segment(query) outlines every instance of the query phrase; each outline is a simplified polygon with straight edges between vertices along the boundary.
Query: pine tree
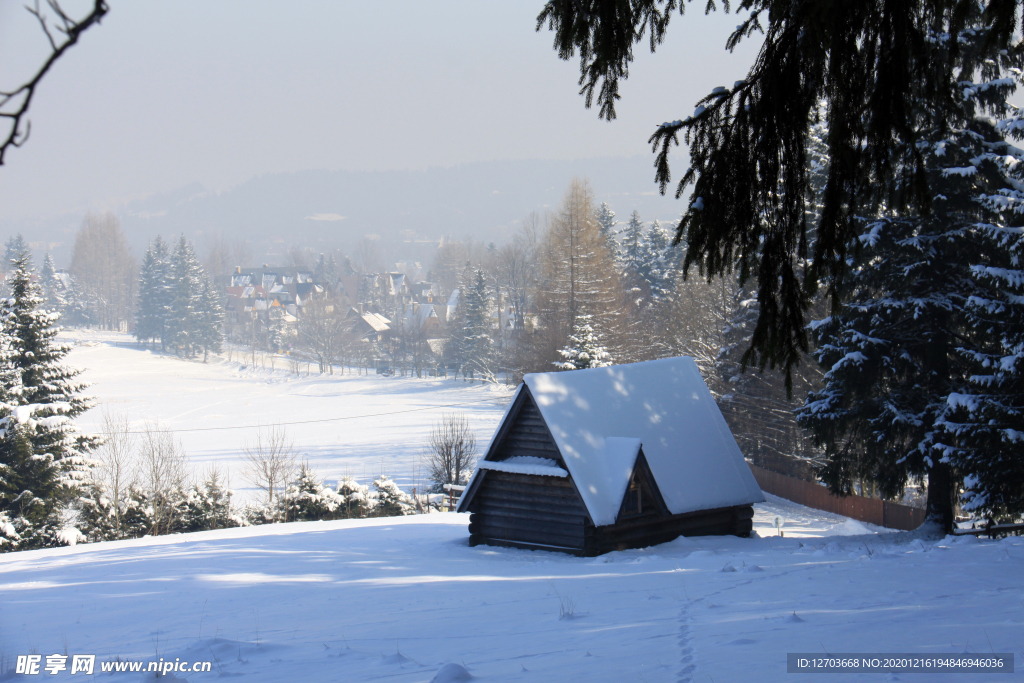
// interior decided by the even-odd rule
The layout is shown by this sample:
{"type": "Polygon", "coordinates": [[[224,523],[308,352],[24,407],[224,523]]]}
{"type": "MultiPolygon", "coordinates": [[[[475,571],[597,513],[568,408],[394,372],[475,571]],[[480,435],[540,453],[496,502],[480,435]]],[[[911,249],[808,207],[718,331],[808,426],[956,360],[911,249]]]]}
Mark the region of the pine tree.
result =
{"type": "MultiPolygon", "coordinates": [[[[817,469],[825,462],[823,450],[816,445],[809,431],[799,425],[795,412],[810,391],[821,391],[824,369],[807,353],[787,377],[776,371],[765,369],[748,370],[748,365],[757,360],[749,353],[760,312],[756,289],[740,287],[735,276],[720,281],[722,314],[720,342],[707,368],[714,371],[707,376],[713,393],[720,395],[719,406],[744,455],[754,464],[780,473],[817,482],[817,469]]],[[[828,128],[820,122],[811,127],[806,139],[807,163],[811,180],[805,205],[808,225],[817,225],[829,166],[827,151],[828,128]]],[[[811,319],[823,318],[829,309],[825,296],[818,295],[811,302],[807,313],[811,319]]],[[[685,284],[686,288],[703,285],[692,276],[685,284]]],[[[680,254],[675,254],[677,271],[681,267],[680,254]]],[[[816,233],[811,227],[808,238],[813,242],[816,233]]],[[[862,487],[862,492],[866,494],[872,489],[862,487]]],[[[870,487],[871,481],[858,480],[870,487]]]]}
{"type": "Polygon", "coordinates": [[[0,331],[0,398],[2,402],[3,436],[0,442],[0,480],[2,508],[13,519],[22,520],[18,532],[23,538],[22,547],[58,544],[61,524],[54,514],[77,496],[77,490],[87,479],[92,462],[87,456],[98,444],[97,438],[79,435],[72,421],[92,406],[81,394],[83,386],[74,380],[80,372],[64,366],[61,362],[71,348],[54,341],[60,329],[55,326],[58,314],[43,310],[39,285],[34,282],[28,252],[14,261],[15,270],[11,277],[11,297],[5,303],[0,331]]]}
{"type": "Polygon", "coordinates": [[[646,261],[646,254],[643,224],[637,211],[633,211],[629,221],[624,229],[624,238],[621,246],[622,252],[621,260],[622,268],[626,278],[627,287],[633,288],[643,277],[643,273],[646,261]]]}
{"type": "Polygon", "coordinates": [[[670,293],[674,285],[671,268],[670,239],[658,220],[654,220],[649,227],[644,238],[643,256],[645,261],[645,266],[642,272],[653,301],[661,299],[670,293]]]}
{"type": "Polygon", "coordinates": [[[167,337],[166,343],[180,355],[191,356],[200,345],[201,338],[200,323],[198,312],[202,307],[202,271],[191,244],[182,235],[175,249],[171,259],[172,298],[168,309],[165,331],[167,337]]]}
{"type": "MultiPolygon", "coordinates": [[[[968,325],[976,333],[958,350],[967,364],[967,382],[947,399],[951,409],[941,422],[943,452],[965,476],[962,509],[994,519],[1015,519],[1024,513],[1024,440],[1021,435],[1024,418],[1024,228],[987,221],[975,225],[984,260],[975,259],[971,266],[971,274],[980,290],[968,299],[965,313],[968,325]]],[[[991,211],[1001,213],[1024,202],[1022,153],[1013,146],[992,145],[985,161],[997,165],[1014,183],[980,195],[980,202],[991,211]]],[[[1024,112],[1009,104],[1009,115],[998,123],[999,130],[1019,140],[1024,129],[1024,112]]],[[[1012,224],[1021,222],[1012,215],[1006,222],[1012,224]]]]}
{"type": "Polygon", "coordinates": [[[93,480],[83,486],[76,506],[78,511],[78,519],[77,528],[85,537],[88,542],[95,542],[111,540],[116,540],[121,537],[118,533],[114,505],[103,483],[93,480]]]}
{"type": "Polygon", "coordinates": [[[281,306],[273,306],[267,311],[268,319],[267,343],[271,351],[278,352],[282,350],[285,344],[286,329],[284,317],[286,312],[281,306]]]}
{"type": "MultiPolygon", "coordinates": [[[[221,303],[221,297],[209,278],[204,272],[200,271],[200,290],[196,312],[196,345],[203,350],[205,363],[208,359],[209,352],[221,352],[223,340],[223,325],[224,315],[221,303]]],[[[278,319],[283,324],[283,314],[278,319]]]]}
{"type": "Polygon", "coordinates": [[[54,458],[49,453],[37,454],[33,448],[32,439],[35,425],[27,420],[22,423],[9,408],[0,420],[3,435],[0,439],[0,510],[10,521],[17,541],[6,549],[12,550],[57,545],[55,538],[57,519],[58,496],[60,491],[61,471],[54,458]]]}
{"type": "Polygon", "coordinates": [[[461,286],[453,291],[449,303],[454,296],[457,300],[456,304],[447,311],[445,343],[443,354],[446,366],[455,368],[457,373],[462,371],[466,361],[467,338],[466,319],[466,293],[473,274],[473,268],[467,263],[462,273],[461,286]]]}
{"type": "Polygon", "coordinates": [[[29,252],[29,247],[20,233],[10,237],[5,243],[4,271],[12,270],[12,264],[19,259],[25,254],[29,252]]]}
{"type": "Polygon", "coordinates": [[[603,367],[613,365],[611,357],[605,348],[601,346],[600,341],[591,324],[591,316],[587,314],[579,314],[572,332],[568,339],[567,346],[558,352],[564,360],[553,363],[559,370],[571,370],[603,367]]]}
{"type": "Polygon", "coordinates": [[[350,258],[347,256],[345,256],[339,270],[340,275],[345,276],[349,276],[356,275],[357,273],[351,262],[350,258]]]}
{"type": "Polygon", "coordinates": [[[73,326],[85,326],[94,324],[96,321],[82,294],[81,288],[73,275],[67,274],[68,287],[65,292],[64,299],[66,303],[62,317],[62,323],[73,326]]]}
{"type": "MultiPolygon", "coordinates": [[[[955,444],[947,443],[950,398],[965,387],[972,372],[960,349],[999,330],[989,321],[980,326],[967,313],[971,300],[992,298],[983,281],[973,276],[971,265],[986,265],[1000,256],[985,244],[984,234],[1003,225],[1002,213],[1009,202],[984,202],[985,197],[1012,191],[1020,185],[1006,174],[1005,156],[1020,154],[1005,142],[992,119],[980,114],[1004,112],[1013,83],[998,72],[1020,68],[1020,58],[1006,54],[999,64],[983,57],[985,30],[970,30],[957,37],[956,46],[961,52],[960,94],[941,111],[945,125],[920,131],[916,151],[922,155],[932,196],[932,212],[921,216],[887,213],[861,218],[863,250],[853,267],[843,307],[815,326],[819,359],[827,370],[824,390],[810,394],[800,417],[825,447],[829,461],[820,474],[834,492],[849,493],[855,478],[874,480],[887,498],[899,495],[910,478],[928,477],[928,519],[945,531],[951,529],[959,476],[978,476],[970,469],[955,469],[955,444]]],[[[937,43],[948,43],[948,36],[936,36],[937,43]]]]}
{"type": "Polygon", "coordinates": [[[493,375],[494,348],[490,322],[490,300],[488,296],[486,281],[482,270],[472,270],[472,278],[464,284],[465,299],[464,314],[462,325],[464,330],[463,347],[463,359],[462,373],[472,379],[477,374],[485,378],[493,375]]]}
{"type": "Polygon", "coordinates": [[[614,227],[618,224],[615,220],[615,214],[608,205],[608,204],[602,201],[595,213],[595,219],[601,234],[605,241],[608,250],[614,260],[618,258],[619,247],[616,236],[617,232],[614,227]]]}
{"type": "Polygon", "coordinates": [[[138,308],[136,312],[135,337],[141,342],[159,339],[166,350],[166,326],[173,293],[171,289],[171,265],[168,247],[161,237],[157,236],[150,244],[143,259],[140,275],[138,308]]]}
{"type": "Polygon", "coordinates": [[[48,310],[63,314],[68,305],[64,295],[64,286],[58,277],[50,254],[46,254],[40,273],[39,280],[44,301],[44,307],[48,310]]]}
{"type": "Polygon", "coordinates": [[[317,283],[323,285],[329,289],[333,288],[337,284],[340,273],[337,263],[333,254],[328,258],[321,252],[319,260],[314,269],[314,278],[317,283]]]}

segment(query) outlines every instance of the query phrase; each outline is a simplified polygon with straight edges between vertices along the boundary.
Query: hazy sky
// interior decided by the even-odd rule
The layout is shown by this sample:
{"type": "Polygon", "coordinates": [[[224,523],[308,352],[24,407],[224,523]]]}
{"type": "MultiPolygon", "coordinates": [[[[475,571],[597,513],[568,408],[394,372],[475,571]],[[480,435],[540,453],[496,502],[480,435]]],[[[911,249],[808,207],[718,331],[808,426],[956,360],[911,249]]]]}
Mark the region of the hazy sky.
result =
{"type": "MultiPolygon", "coordinates": [[[[696,100],[718,85],[728,85],[745,75],[757,48],[753,43],[731,55],[723,48],[728,33],[739,21],[735,15],[702,16],[702,2],[689,6],[685,17],[675,17],[666,42],[653,57],[642,46],[628,81],[623,84],[617,121],[600,121],[578,94],[578,61],[562,62],[552,49],[552,33],[533,30],[541,1],[382,2],[110,1],[111,10],[100,26],[90,28],[44,80],[31,108],[32,138],[23,148],[10,151],[0,174],[0,219],[41,217],[89,208],[115,207],[124,201],[199,181],[212,190],[224,190],[260,174],[311,169],[379,170],[424,168],[503,159],[571,159],[648,154],[646,141],[658,123],[690,115],[696,100]]],[[[0,0],[0,90],[17,86],[45,55],[45,39],[19,0],[0,0]]],[[[80,11],[82,0],[70,0],[65,6],[80,11]]]]}

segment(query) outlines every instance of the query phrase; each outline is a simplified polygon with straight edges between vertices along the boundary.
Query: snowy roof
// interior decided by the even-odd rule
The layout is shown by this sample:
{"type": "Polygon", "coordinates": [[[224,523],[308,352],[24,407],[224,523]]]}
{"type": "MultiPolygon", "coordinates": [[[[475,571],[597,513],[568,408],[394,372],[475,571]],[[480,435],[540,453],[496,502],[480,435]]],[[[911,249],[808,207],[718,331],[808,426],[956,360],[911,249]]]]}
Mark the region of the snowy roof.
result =
{"type": "Polygon", "coordinates": [[[407,306],[406,313],[406,317],[408,324],[418,330],[423,327],[427,319],[438,317],[433,304],[422,304],[414,303],[407,306]]]}
{"type": "Polygon", "coordinates": [[[404,283],[405,277],[404,273],[389,273],[390,279],[390,285],[389,294],[395,295],[399,294],[404,283]]]}
{"type": "Polygon", "coordinates": [[[458,306],[460,294],[460,290],[457,288],[452,291],[448,301],[447,306],[449,310],[454,310],[458,306]]]}
{"type": "Polygon", "coordinates": [[[527,374],[523,382],[533,396],[595,525],[614,524],[641,448],[668,509],[673,514],[762,502],[764,497],[692,358],[682,357],[574,371],[527,374]]]}
{"type": "Polygon", "coordinates": [[[374,331],[379,332],[387,331],[391,328],[389,326],[390,320],[376,313],[368,312],[362,315],[363,320],[367,322],[374,331]]]}

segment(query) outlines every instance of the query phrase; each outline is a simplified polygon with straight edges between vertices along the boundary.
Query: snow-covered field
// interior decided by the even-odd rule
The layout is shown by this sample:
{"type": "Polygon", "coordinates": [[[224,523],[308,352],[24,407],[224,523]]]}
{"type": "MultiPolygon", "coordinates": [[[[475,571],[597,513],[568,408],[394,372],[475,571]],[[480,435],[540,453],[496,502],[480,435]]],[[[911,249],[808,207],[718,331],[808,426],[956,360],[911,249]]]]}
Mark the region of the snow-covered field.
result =
{"type": "MultiPolygon", "coordinates": [[[[661,546],[582,559],[553,553],[467,546],[467,515],[437,514],[402,518],[275,525],[0,555],[0,660],[7,671],[21,654],[93,654],[99,661],[211,661],[212,671],[161,679],[199,681],[229,676],[252,681],[431,681],[446,664],[458,664],[480,681],[736,682],[793,680],[786,672],[786,652],[1016,653],[1017,672],[1024,666],[1023,539],[919,541],[898,533],[877,533],[861,524],[771,498],[758,508],[754,527],[764,538],[712,537],[681,539],[661,546]],[[778,513],[787,518],[787,537],[775,537],[769,520],[778,513]]],[[[1019,681],[1020,674],[832,675],[805,678],[831,681],[1019,681]]],[[[139,673],[102,674],[112,680],[152,680],[139,673]]],[[[65,671],[46,680],[79,680],[65,671]]],[[[37,677],[10,674],[0,680],[32,680],[37,677]]]]}
{"type": "MultiPolygon", "coordinates": [[[[451,682],[465,669],[478,681],[734,682],[787,680],[786,653],[1016,653],[1016,670],[1024,670],[1024,539],[924,541],[769,497],[754,516],[759,538],[703,537],[592,558],[468,545],[468,516],[453,514],[261,526],[0,555],[0,680],[36,680],[13,672],[18,655],[51,654],[95,654],[97,677],[129,681],[154,680],[146,673],[100,673],[101,662],[210,661],[210,673],[169,674],[160,680],[344,681],[451,682]],[[777,537],[770,521],[779,514],[786,519],[785,538],[777,537]]],[[[354,376],[297,378],[287,370],[241,370],[237,362],[192,363],[113,343],[125,335],[80,334],[69,363],[88,369],[84,377],[101,406],[127,413],[133,421],[158,420],[177,434],[199,468],[210,462],[232,470],[234,487],[240,488],[239,452],[257,425],[307,421],[288,427],[298,449],[326,476],[392,474],[406,486],[413,485],[424,437],[448,404],[466,412],[485,445],[510,395],[504,388],[455,381],[354,376]]],[[[1023,678],[1018,674],[833,674],[806,677],[808,681],[1005,681],[1023,678]]],[[[81,422],[86,430],[97,428],[98,409],[81,422]]],[[[69,668],[46,680],[80,680],[69,668]]]]}
{"type": "Polygon", "coordinates": [[[307,459],[330,482],[348,474],[366,483],[383,472],[407,489],[425,483],[419,462],[429,430],[447,410],[465,412],[481,446],[486,446],[512,393],[510,388],[451,379],[424,379],[351,374],[317,375],[315,363],[310,376],[292,374],[285,359],[277,359],[274,369],[241,369],[246,362],[212,358],[209,363],[183,360],[135,346],[130,335],[66,329],[60,339],[76,344],[66,361],[71,366],[85,369],[82,379],[91,385],[86,392],[96,399],[97,406],[78,421],[83,431],[99,431],[103,409],[128,415],[138,430],[149,420],[175,432],[200,473],[211,463],[230,476],[231,487],[246,498],[248,484],[242,474],[241,457],[245,443],[253,440],[260,426],[284,424],[300,456],[307,459]]]}

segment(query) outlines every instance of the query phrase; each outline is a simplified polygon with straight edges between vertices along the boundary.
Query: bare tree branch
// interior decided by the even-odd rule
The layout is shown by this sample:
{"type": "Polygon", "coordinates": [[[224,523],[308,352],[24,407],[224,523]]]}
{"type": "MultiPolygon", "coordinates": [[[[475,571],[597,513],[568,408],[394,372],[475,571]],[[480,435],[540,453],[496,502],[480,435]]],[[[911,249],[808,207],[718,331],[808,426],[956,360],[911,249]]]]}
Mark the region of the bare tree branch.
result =
{"type": "Polygon", "coordinates": [[[0,145],[0,165],[2,167],[7,150],[12,147],[20,147],[28,140],[31,129],[30,121],[26,117],[37,87],[50,68],[70,47],[76,43],[80,35],[92,25],[98,23],[108,10],[105,0],[95,0],[92,10],[89,14],[79,21],[72,20],[61,8],[58,0],[46,0],[46,4],[59,19],[61,24],[57,29],[64,37],[64,41],[58,44],[47,22],[47,18],[38,0],[36,0],[34,6],[25,6],[29,13],[36,17],[51,46],[51,52],[49,56],[32,78],[15,90],[7,92],[0,91],[0,110],[20,97],[20,105],[10,112],[0,111],[0,116],[11,120],[11,129],[0,145]]]}

